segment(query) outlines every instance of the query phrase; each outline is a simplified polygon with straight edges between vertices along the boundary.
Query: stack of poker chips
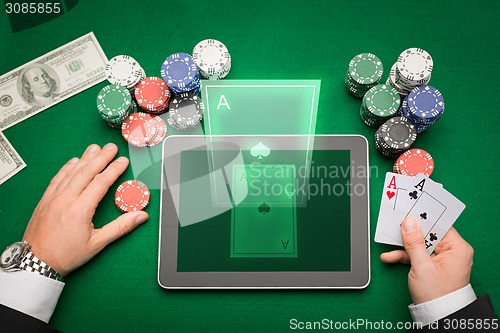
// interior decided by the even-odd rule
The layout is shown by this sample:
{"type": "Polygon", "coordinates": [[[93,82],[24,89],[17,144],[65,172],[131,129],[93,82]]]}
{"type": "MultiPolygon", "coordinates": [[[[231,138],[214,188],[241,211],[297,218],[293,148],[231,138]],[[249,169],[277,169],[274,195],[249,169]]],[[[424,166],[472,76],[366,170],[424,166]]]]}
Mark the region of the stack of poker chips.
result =
{"type": "Polygon", "coordinates": [[[118,85],[114,85],[110,84],[101,89],[97,96],[97,108],[101,117],[105,120],[108,125],[113,128],[121,128],[122,122],[132,113],[137,112],[137,106],[133,100],[129,91],[125,87],[118,85]]]}
{"type": "Polygon", "coordinates": [[[203,78],[211,80],[220,80],[227,76],[231,68],[231,58],[227,48],[222,42],[214,39],[207,39],[199,42],[194,48],[192,54],[193,59],[198,67],[200,73],[203,78]]]}
{"type": "Polygon", "coordinates": [[[426,85],[430,82],[433,66],[433,59],[427,51],[419,48],[409,48],[402,52],[399,56],[396,63],[392,67],[386,83],[397,89],[401,96],[406,96],[416,87],[420,85],[426,85]]]}
{"type": "Polygon", "coordinates": [[[371,127],[378,127],[390,118],[394,116],[398,113],[401,101],[398,91],[394,88],[385,84],[380,84],[371,88],[363,97],[360,109],[360,114],[361,118],[365,124],[371,127]]]}
{"type": "Polygon", "coordinates": [[[126,55],[117,55],[108,61],[105,67],[105,74],[107,79],[111,84],[124,86],[131,91],[133,91],[135,87],[140,81],[146,77],[146,74],[144,70],[136,60],[130,56],[126,55]]]}
{"type": "Polygon", "coordinates": [[[403,101],[401,109],[401,114],[413,123],[415,126],[417,133],[421,133],[437,121],[444,113],[444,99],[440,92],[435,88],[431,86],[418,86],[412,90],[409,94],[403,101]]]}
{"type": "Polygon", "coordinates": [[[141,112],[137,112],[130,115],[124,120],[121,129],[123,138],[131,145],[138,147],[150,147],[158,145],[166,138],[167,132],[167,128],[166,124],[161,117],[141,112]]]}
{"type": "Polygon", "coordinates": [[[430,154],[422,149],[415,148],[406,151],[398,158],[394,164],[393,169],[394,172],[407,176],[416,176],[421,173],[422,173],[429,178],[434,169],[434,162],[430,154]]]}
{"type": "Polygon", "coordinates": [[[167,123],[176,130],[187,130],[196,128],[199,125],[203,115],[204,107],[203,100],[193,92],[188,93],[183,93],[176,96],[171,100],[169,111],[169,116],[167,119],[167,123]]]}
{"type": "Polygon", "coordinates": [[[370,53],[361,53],[351,59],[348,70],[346,74],[345,81],[346,86],[349,92],[356,97],[361,98],[370,89],[379,83],[383,74],[383,67],[382,63],[378,57],[370,53]]]}
{"type": "Polygon", "coordinates": [[[191,56],[183,52],[179,52],[173,54],[166,58],[161,67],[161,76],[175,95],[191,91],[198,95],[201,89],[201,77],[197,65],[191,56]]]}
{"type": "Polygon", "coordinates": [[[157,77],[146,77],[137,84],[134,91],[134,96],[140,108],[149,113],[156,114],[161,114],[167,112],[171,96],[171,93],[167,84],[161,79],[157,77]]]}
{"type": "Polygon", "coordinates": [[[386,121],[375,133],[375,145],[378,152],[385,157],[392,158],[396,158],[410,148],[416,139],[417,133],[414,125],[410,121],[405,118],[400,116],[396,116],[386,121]]]}

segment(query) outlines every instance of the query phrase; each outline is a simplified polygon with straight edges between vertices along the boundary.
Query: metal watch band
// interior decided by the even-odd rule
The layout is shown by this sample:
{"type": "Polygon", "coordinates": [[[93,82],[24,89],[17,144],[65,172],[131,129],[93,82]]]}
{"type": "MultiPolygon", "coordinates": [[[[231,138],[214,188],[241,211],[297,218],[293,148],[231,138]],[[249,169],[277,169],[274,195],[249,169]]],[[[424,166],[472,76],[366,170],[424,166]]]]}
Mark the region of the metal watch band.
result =
{"type": "Polygon", "coordinates": [[[36,272],[43,276],[59,281],[63,281],[63,277],[43,261],[39,259],[30,251],[23,259],[19,265],[19,268],[31,272],[36,272]]]}

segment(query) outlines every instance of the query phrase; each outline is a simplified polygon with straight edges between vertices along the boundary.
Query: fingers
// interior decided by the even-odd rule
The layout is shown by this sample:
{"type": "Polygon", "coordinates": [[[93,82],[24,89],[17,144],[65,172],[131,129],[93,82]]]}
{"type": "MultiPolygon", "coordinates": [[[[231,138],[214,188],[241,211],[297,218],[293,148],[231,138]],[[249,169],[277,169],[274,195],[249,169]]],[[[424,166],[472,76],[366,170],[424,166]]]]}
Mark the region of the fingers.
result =
{"type": "Polygon", "coordinates": [[[421,265],[431,260],[431,259],[426,250],[424,238],[419,224],[414,218],[408,216],[403,222],[401,226],[402,228],[402,239],[404,247],[408,255],[412,265],[421,265]]]}
{"type": "Polygon", "coordinates": [[[102,250],[105,247],[114,241],[124,236],[133,230],[138,226],[143,223],[148,219],[148,214],[144,212],[140,211],[141,212],[133,212],[124,214],[119,217],[115,220],[109,223],[100,229],[96,230],[91,239],[92,246],[96,254],[102,250]]]}
{"type": "Polygon", "coordinates": [[[78,163],[79,159],[75,157],[70,160],[65,164],[63,166],[56,175],[57,176],[54,176],[46,190],[42,198],[46,197],[53,193],[60,183],[75,166],[78,163]]]}
{"type": "Polygon", "coordinates": [[[98,145],[92,144],[87,148],[77,163],[62,179],[56,189],[56,191],[60,193],[63,189],[64,190],[69,182],[74,176],[78,170],[95,156],[102,149],[98,145]]]}
{"type": "Polygon", "coordinates": [[[87,207],[91,207],[93,209],[97,206],[112,185],[118,178],[126,169],[129,163],[128,159],[124,157],[120,157],[109,165],[103,172],[95,176],[94,178],[88,186],[82,193],[81,198],[84,203],[83,206],[87,207]]]}
{"type": "Polygon", "coordinates": [[[67,185],[65,191],[71,194],[79,195],[90,183],[94,178],[97,175],[103,171],[109,163],[110,163],[117,153],[117,147],[113,144],[109,143],[106,145],[85,164],[80,167],[74,174],[74,175],[67,185]]]}
{"type": "Polygon", "coordinates": [[[386,263],[401,263],[408,264],[410,263],[410,259],[406,251],[402,250],[393,250],[395,251],[385,252],[387,253],[382,253],[380,257],[381,261],[385,262],[386,263]]]}

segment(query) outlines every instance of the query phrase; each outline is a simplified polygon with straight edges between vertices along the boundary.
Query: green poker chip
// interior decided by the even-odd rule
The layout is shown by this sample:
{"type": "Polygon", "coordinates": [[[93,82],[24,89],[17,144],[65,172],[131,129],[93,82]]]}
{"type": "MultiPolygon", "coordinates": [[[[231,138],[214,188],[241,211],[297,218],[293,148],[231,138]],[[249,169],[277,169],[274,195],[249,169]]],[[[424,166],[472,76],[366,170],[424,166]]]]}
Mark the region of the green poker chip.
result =
{"type": "Polygon", "coordinates": [[[132,102],[132,98],[130,93],[125,87],[118,85],[107,85],[98,93],[96,102],[97,104],[97,108],[102,118],[107,121],[115,121],[119,119],[124,118],[126,114],[130,112],[132,102]]]}
{"type": "Polygon", "coordinates": [[[397,90],[389,85],[384,84],[380,84],[373,87],[364,95],[362,103],[370,113],[376,117],[380,117],[385,118],[393,116],[399,110],[401,102],[400,96],[397,90]]]}
{"type": "Polygon", "coordinates": [[[349,64],[349,70],[348,74],[355,82],[361,85],[373,84],[374,83],[380,81],[383,73],[383,67],[382,63],[379,58],[375,55],[371,53],[361,53],[352,58],[349,64]]]}
{"type": "Polygon", "coordinates": [[[401,101],[400,96],[397,90],[391,86],[386,84],[380,84],[370,88],[363,97],[360,109],[360,114],[361,118],[365,124],[371,127],[378,127],[390,118],[398,114],[399,113],[401,101]]]}
{"type": "Polygon", "coordinates": [[[345,84],[349,92],[356,97],[361,98],[363,97],[365,93],[373,87],[379,84],[383,73],[383,66],[379,58],[373,54],[369,53],[361,53],[352,58],[349,64],[345,79],[345,84]]]}

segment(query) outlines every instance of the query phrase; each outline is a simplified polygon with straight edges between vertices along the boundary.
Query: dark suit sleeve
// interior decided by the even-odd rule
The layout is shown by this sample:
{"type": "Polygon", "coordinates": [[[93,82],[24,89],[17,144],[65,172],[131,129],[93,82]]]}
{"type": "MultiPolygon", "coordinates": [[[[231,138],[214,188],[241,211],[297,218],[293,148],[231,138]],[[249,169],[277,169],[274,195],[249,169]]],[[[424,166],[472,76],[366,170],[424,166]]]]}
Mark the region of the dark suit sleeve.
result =
{"type": "Polygon", "coordinates": [[[433,326],[428,325],[418,330],[408,331],[411,332],[419,333],[430,332],[436,333],[443,332],[500,332],[500,327],[499,329],[500,322],[494,311],[489,295],[483,295],[472,303],[456,312],[455,312],[433,324],[433,326]],[[474,327],[462,329],[461,330],[459,325],[461,319],[464,325],[468,324],[467,318],[474,324],[469,324],[474,327]],[[485,323],[489,323],[489,329],[484,329],[485,323]]]}
{"type": "Polygon", "coordinates": [[[4,332],[15,333],[19,332],[20,333],[53,333],[60,332],[44,322],[40,320],[8,307],[0,304],[0,331],[4,332]]]}

